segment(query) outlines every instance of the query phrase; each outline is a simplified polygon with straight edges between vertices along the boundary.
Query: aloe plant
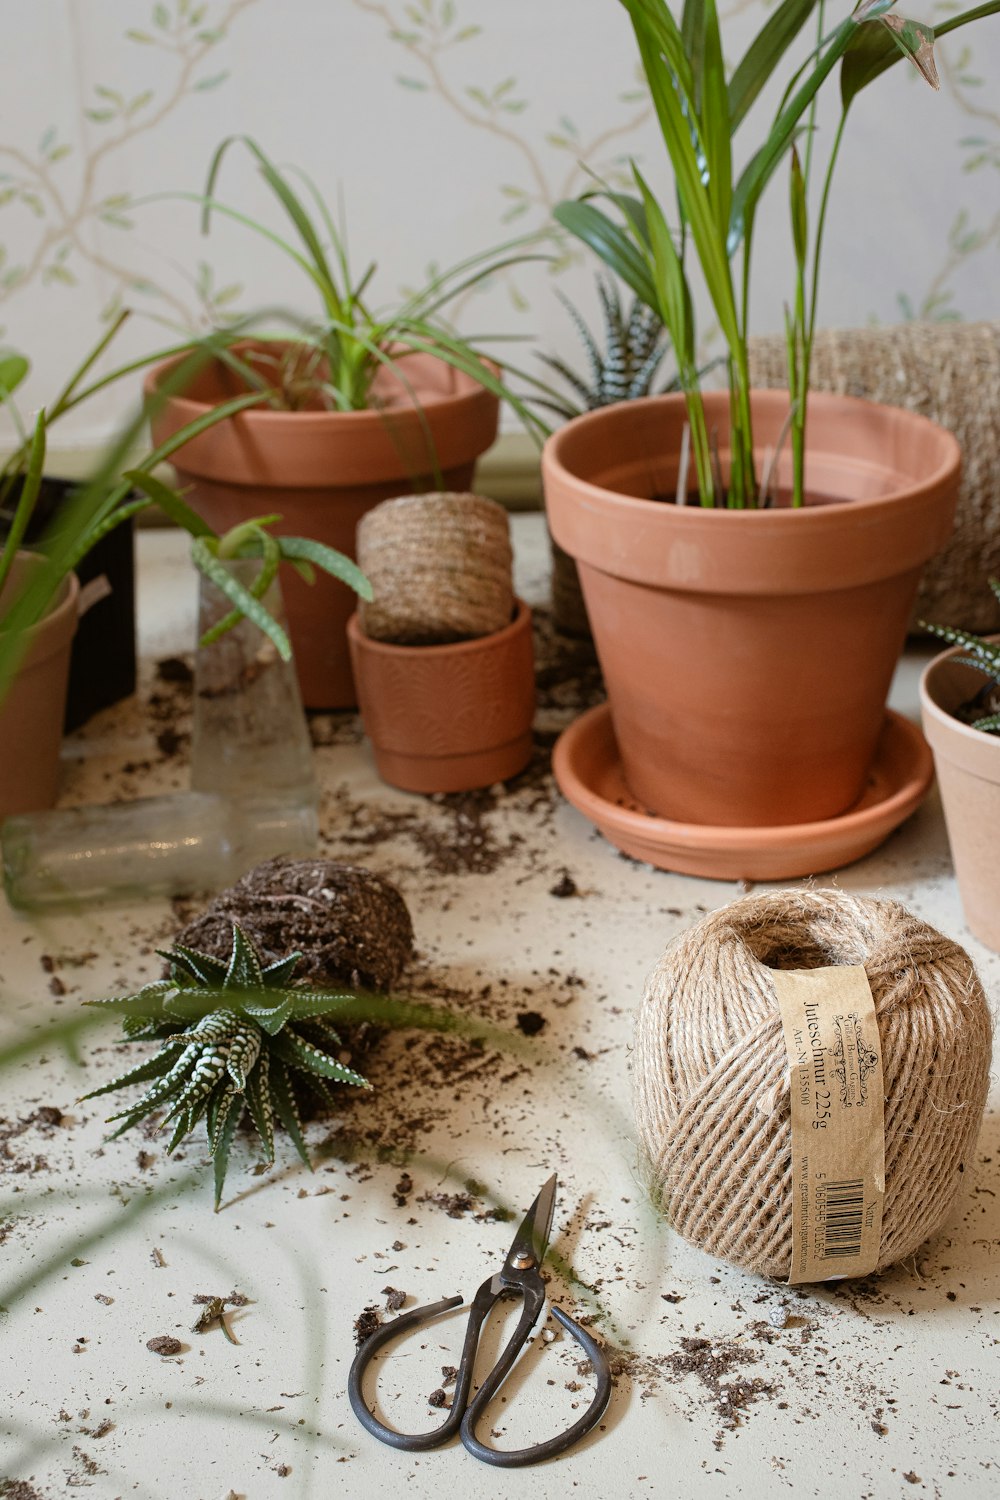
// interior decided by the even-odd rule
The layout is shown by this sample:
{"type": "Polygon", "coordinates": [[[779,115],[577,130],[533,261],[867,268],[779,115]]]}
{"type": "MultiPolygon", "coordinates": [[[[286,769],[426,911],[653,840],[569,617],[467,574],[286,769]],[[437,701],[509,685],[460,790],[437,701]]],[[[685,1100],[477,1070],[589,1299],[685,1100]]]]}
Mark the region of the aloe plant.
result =
{"type": "Polygon", "coordinates": [[[160,954],[170,967],[168,977],[149,983],[133,994],[84,1002],[123,1016],[124,1041],[153,1040],[162,1043],[157,1054],[82,1097],[90,1100],[135,1083],[149,1085],[140,1098],[109,1118],[119,1124],[112,1140],[159,1110],[166,1110],[161,1126],[173,1126],[167,1150],[170,1154],[203,1121],[214,1164],[216,1210],[221,1202],[233,1139],[243,1114],[248,1113],[269,1164],[275,1160],[275,1121],[282,1123],[305,1165],[312,1168],[301,1124],[303,1089],[325,1103],[333,1102],[332,1083],[370,1087],[362,1076],[339,1061],[340,1039],[330,1019],[358,998],[352,990],[331,992],[293,987],[291,980],[302,954],[296,952],[265,966],[253,943],[235,923],[228,963],[180,944],[160,954]]]}
{"type": "MultiPolygon", "coordinates": [[[[988,679],[970,706],[970,713],[974,713],[980,704],[984,705],[984,712],[968,720],[972,726],[987,733],[1000,733],[1000,711],[997,706],[1000,702],[1000,641],[990,641],[961,629],[920,621],[920,625],[952,646],[963,647],[965,654],[955,659],[960,663],[974,668],[988,679]]],[[[990,588],[1000,604],[1000,580],[990,579],[990,588]]]]}
{"type": "Polygon", "coordinates": [[[1000,0],[978,5],[930,27],[892,14],[895,0],[861,0],[847,17],[827,31],[824,0],[779,0],[728,79],[716,0],[684,0],[679,21],[665,0],[620,0],[630,17],[677,190],[675,226],[636,165],[632,165],[637,196],[603,188],[556,207],[556,220],[590,247],[664,322],[672,339],[686,402],[701,504],[746,507],[758,503],[747,351],[753,230],[760,198],[779,166],[791,156],[791,208],[796,267],[795,294],[787,318],[792,406],[793,504],[804,504],[803,461],[811,351],[816,318],[820,257],[831,183],[848,113],[857,95],[901,57],[908,58],[933,83],[933,41],[975,20],[1000,12],[1000,0]],[[691,262],[697,263],[728,352],[731,467],[727,494],[720,493],[699,378],[691,262]],[[733,138],[811,16],[817,21],[817,41],[803,64],[792,70],[765,137],[737,177],[733,167],[733,138]],[[839,64],[842,109],[825,176],[811,249],[807,208],[815,129],[814,105],[820,89],[839,64]],[[618,214],[614,218],[592,200],[603,196],[618,214]],[[791,152],[804,132],[804,162],[791,152]]]}

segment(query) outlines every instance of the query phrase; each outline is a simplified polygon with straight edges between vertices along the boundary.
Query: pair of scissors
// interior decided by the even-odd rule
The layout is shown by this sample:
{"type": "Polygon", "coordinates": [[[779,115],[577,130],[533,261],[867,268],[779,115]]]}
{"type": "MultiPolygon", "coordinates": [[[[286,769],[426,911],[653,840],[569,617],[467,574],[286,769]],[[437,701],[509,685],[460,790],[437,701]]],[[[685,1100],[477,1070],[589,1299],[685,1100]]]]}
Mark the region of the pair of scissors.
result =
{"type": "Polygon", "coordinates": [[[356,1417],[371,1434],[383,1442],[408,1451],[426,1451],[442,1445],[457,1433],[466,1449],[476,1458],[499,1467],[519,1467],[537,1463],[564,1452],[594,1427],[608,1406],[613,1382],[609,1362],[601,1346],[574,1320],[553,1305],[552,1314],[580,1346],[592,1365],[598,1387],[586,1413],[558,1436],[523,1449],[502,1451],[484,1445],[475,1433],[486,1409],[510,1373],[545,1304],[545,1285],[539,1272],[547,1247],[553,1218],[557,1180],[554,1174],[543,1186],[517,1232],[501,1270],[483,1282],[472,1301],[450,1412],[444,1423],[428,1433],[406,1434],[382,1424],[367,1406],[362,1388],[365,1372],[378,1350],[392,1339],[463,1303],[461,1294],[411,1311],[376,1329],[359,1348],[349,1374],[348,1395],[356,1417]],[[498,1300],[520,1296],[524,1305],[518,1323],[492,1369],[469,1399],[481,1329],[498,1300]]]}

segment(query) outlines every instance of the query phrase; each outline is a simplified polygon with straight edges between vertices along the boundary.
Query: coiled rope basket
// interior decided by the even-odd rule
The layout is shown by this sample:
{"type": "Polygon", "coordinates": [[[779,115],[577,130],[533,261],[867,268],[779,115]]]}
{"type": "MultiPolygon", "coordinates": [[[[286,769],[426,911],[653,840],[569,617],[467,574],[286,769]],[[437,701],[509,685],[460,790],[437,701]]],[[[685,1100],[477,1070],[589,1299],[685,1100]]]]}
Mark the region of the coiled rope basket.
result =
{"type": "Polygon", "coordinates": [[[878,1270],[911,1255],[946,1219],[979,1130],[988,1091],[992,1036],[989,1007],[972,962],[965,950],[895,902],[824,890],[803,889],[751,895],[707,916],[670,945],[647,981],[637,1026],[633,1076],[635,1119],[649,1166],[653,1195],[680,1234],[709,1252],[762,1275],[788,1280],[792,1261],[792,1198],[789,1072],[771,969],[862,963],[872,990],[882,1043],[885,1096],[886,1193],[878,1270]]]}

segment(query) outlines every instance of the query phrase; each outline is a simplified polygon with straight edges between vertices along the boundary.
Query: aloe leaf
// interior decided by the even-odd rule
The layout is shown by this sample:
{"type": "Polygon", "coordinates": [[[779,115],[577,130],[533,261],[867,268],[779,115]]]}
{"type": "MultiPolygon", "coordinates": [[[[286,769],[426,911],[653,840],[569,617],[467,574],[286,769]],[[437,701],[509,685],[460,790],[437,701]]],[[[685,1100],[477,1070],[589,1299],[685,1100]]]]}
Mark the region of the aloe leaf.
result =
{"type": "Polygon", "coordinates": [[[269,1087],[269,1053],[263,1049],[256,1065],[248,1074],[245,1095],[247,1105],[255,1128],[262,1142],[268,1162],[274,1162],[273,1107],[269,1087]]]}
{"type": "Polygon", "coordinates": [[[302,1130],[301,1123],[292,1085],[286,1068],[283,1062],[272,1055],[269,1082],[270,1095],[275,1112],[289,1134],[300,1158],[311,1172],[313,1169],[302,1130]]]}
{"type": "Polygon", "coordinates": [[[171,950],[156,950],[158,954],[174,967],[182,968],[199,984],[209,986],[224,984],[228,967],[227,963],[212,955],[206,954],[176,942],[171,950]]]}
{"type": "Polygon", "coordinates": [[[199,570],[254,624],[272,641],[284,662],[291,659],[291,647],[286,633],[256,598],[219,562],[202,537],[195,537],[192,542],[192,558],[199,570]]]}
{"type": "Polygon", "coordinates": [[[357,564],[343,554],[317,541],[307,538],[280,536],[277,540],[282,557],[291,560],[302,560],[315,565],[346,584],[364,599],[370,602],[373,596],[371,584],[357,564]]]}
{"type": "Polygon", "coordinates": [[[312,1072],[339,1082],[367,1088],[372,1087],[362,1076],[306,1041],[288,1028],[271,1042],[271,1053],[285,1063],[302,1070],[312,1072]]]}
{"type": "Polygon", "coordinates": [[[259,989],[263,987],[263,978],[262,969],[255,949],[240,926],[233,922],[232,947],[224,983],[226,987],[249,989],[259,989]]]}
{"type": "Polygon", "coordinates": [[[988,733],[995,733],[1000,732],[1000,713],[989,715],[975,721],[973,726],[978,730],[988,733]]]}
{"type": "Polygon", "coordinates": [[[103,1085],[81,1096],[81,1100],[90,1100],[126,1086],[160,1077],[172,1067],[174,1060],[170,1053],[161,1051],[103,1085]]]}
{"type": "Polygon", "coordinates": [[[230,1110],[218,1138],[213,1154],[215,1196],[214,1203],[216,1212],[220,1207],[232,1144],[239,1122],[241,1110],[230,1110]]]}
{"type": "Polygon", "coordinates": [[[250,1001],[242,1001],[241,1008],[245,1015],[254,1021],[270,1036],[275,1036],[282,1030],[292,1013],[292,1004],[289,1000],[279,1001],[272,1007],[250,1001]]]}
{"type": "Polygon", "coordinates": [[[1000,677],[1000,643],[992,643],[959,628],[932,624],[921,620],[920,625],[949,644],[961,646],[970,653],[970,665],[974,665],[983,672],[1000,677]]]}

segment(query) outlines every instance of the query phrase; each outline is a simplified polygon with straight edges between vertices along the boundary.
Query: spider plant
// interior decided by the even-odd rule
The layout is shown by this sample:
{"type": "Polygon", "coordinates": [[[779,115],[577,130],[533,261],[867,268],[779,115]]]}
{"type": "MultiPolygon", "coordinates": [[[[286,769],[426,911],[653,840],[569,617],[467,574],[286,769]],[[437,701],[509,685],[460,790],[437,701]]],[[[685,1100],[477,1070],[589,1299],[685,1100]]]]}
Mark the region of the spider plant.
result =
{"type": "Polygon", "coordinates": [[[892,14],[895,0],[862,0],[845,19],[827,29],[825,0],[779,0],[727,80],[717,0],[685,0],[678,20],[665,0],[620,0],[630,17],[675,182],[676,226],[634,163],[635,196],[602,187],[555,209],[556,220],[590,247],[664,321],[673,342],[686,403],[701,504],[740,508],[758,504],[759,486],[755,471],[747,346],[753,230],[760,198],[779,166],[791,156],[791,201],[796,270],[794,306],[787,316],[790,370],[794,505],[804,504],[803,460],[810,357],[815,326],[820,256],[832,177],[849,111],[859,93],[901,57],[908,58],[933,83],[933,42],[968,23],[1000,12],[1000,0],[970,8],[931,27],[892,14]],[[727,492],[723,493],[701,395],[692,278],[697,263],[728,352],[731,468],[727,492]],[[817,22],[817,37],[804,62],[791,70],[767,133],[738,177],[733,170],[733,138],[811,16],[817,22]],[[817,94],[839,63],[841,114],[825,175],[811,252],[807,211],[817,94]],[[801,134],[806,134],[803,163],[792,150],[801,134]],[[609,200],[616,217],[596,205],[594,197],[609,200]]]}
{"type": "Polygon", "coordinates": [[[528,251],[528,239],[513,240],[493,250],[475,254],[436,274],[395,306],[380,309],[369,298],[377,264],[373,260],[357,273],[351,263],[346,234],[313,181],[304,173],[279,168],[256,141],[244,135],[225,138],[212,157],[204,194],[170,194],[200,205],[203,232],[208,232],[215,217],[223,215],[280,249],[307,277],[320,301],[320,316],[295,323],[292,338],[255,334],[252,345],[230,326],[216,333],[216,354],[240,376],[248,390],[263,393],[268,404],[280,410],[321,409],[351,413],[385,404],[377,376],[389,369],[407,390],[406,357],[418,353],[432,355],[466,374],[513,406],[530,431],[543,438],[548,430],[499,376],[496,366],[480,351],[481,337],[459,337],[444,319],[444,307],[512,265],[549,257],[528,251]],[[251,156],[289,225],[288,238],[217,196],[220,175],[226,157],[235,146],[242,146],[251,156]]]}

